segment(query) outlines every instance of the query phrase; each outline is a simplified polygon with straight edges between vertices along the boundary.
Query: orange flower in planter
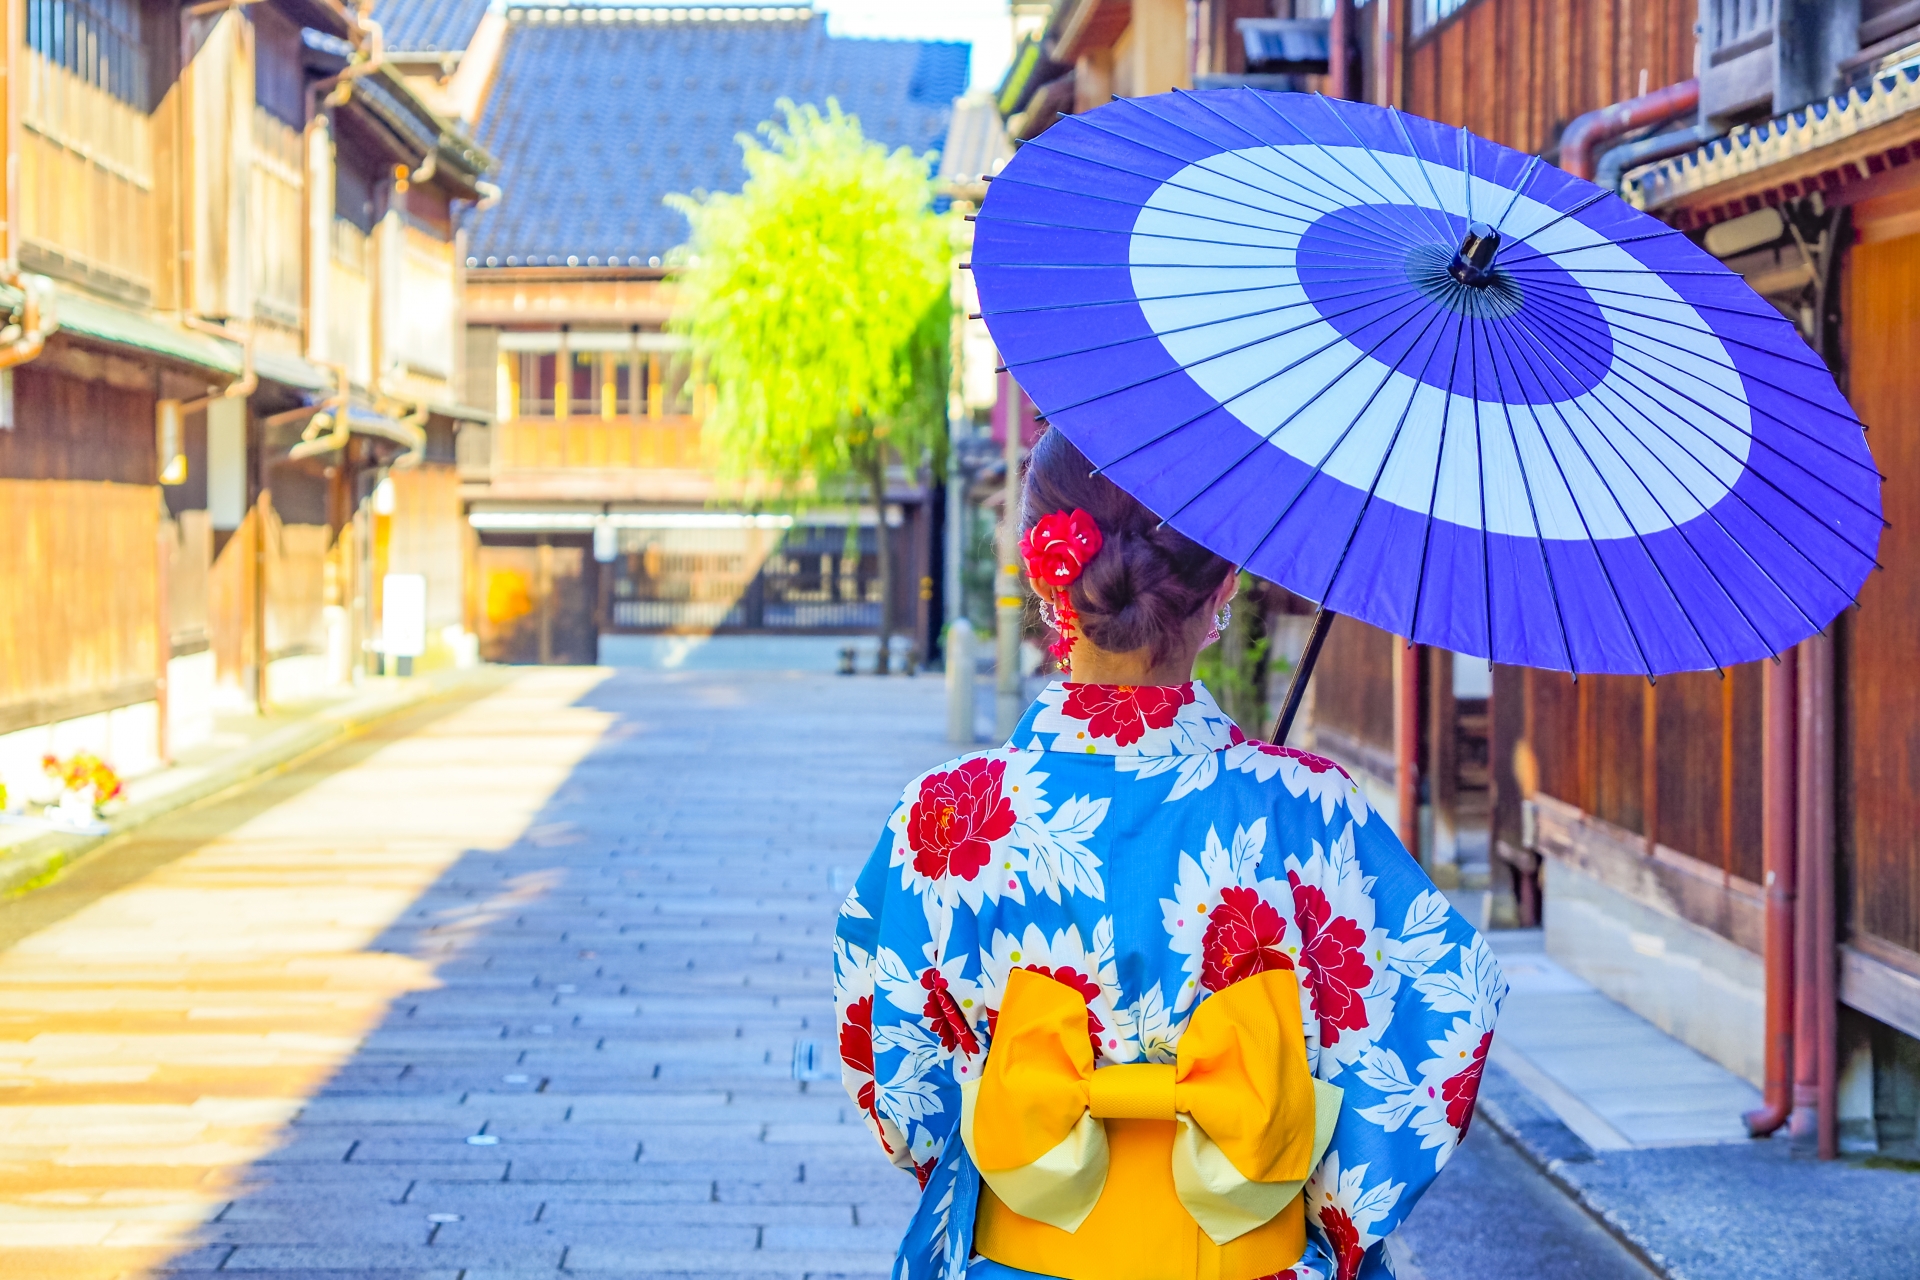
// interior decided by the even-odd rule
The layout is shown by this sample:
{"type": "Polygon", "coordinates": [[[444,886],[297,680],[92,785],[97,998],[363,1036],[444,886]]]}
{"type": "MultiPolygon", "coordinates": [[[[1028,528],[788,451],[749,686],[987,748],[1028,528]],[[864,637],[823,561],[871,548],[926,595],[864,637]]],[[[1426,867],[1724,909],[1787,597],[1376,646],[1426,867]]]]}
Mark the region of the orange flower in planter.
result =
{"type": "Polygon", "coordinates": [[[123,784],[117,773],[101,757],[89,752],[78,752],[63,761],[51,754],[43,756],[43,769],[49,776],[58,780],[64,792],[78,792],[92,786],[96,808],[120,796],[123,790],[123,784]]]}

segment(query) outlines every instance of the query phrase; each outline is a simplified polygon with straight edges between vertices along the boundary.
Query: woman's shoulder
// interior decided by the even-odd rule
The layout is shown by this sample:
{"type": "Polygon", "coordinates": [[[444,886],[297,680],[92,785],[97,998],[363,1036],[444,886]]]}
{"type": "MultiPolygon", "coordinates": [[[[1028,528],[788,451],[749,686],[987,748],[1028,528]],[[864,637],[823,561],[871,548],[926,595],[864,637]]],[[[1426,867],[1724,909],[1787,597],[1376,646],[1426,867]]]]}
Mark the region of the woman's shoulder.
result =
{"type": "Polygon", "coordinates": [[[1222,774],[1270,791],[1272,800],[1283,803],[1290,801],[1320,807],[1323,821],[1332,822],[1337,809],[1344,807],[1356,823],[1364,826],[1372,812],[1363,789],[1348,770],[1330,758],[1300,749],[1248,737],[1236,725],[1231,732],[1232,742],[1221,754],[1222,774]]]}

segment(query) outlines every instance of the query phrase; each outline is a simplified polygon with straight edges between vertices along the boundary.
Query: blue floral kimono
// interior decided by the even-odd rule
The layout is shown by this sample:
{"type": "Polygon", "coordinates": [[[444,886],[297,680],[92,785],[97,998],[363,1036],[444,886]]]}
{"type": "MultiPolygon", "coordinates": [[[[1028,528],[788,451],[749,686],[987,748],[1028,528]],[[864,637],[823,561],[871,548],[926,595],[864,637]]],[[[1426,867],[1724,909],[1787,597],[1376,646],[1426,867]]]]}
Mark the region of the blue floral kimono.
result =
{"type": "Polygon", "coordinates": [[[1247,739],[1197,683],[1167,688],[1054,683],[1038,698],[1006,747],[960,757],[908,785],[839,916],[835,945],[836,999],[844,1081],[888,1157],[920,1179],[922,1196],[895,1263],[895,1280],[959,1280],[969,1267],[981,1179],[958,1136],[961,1082],[979,1078],[1008,974],[1034,968],[1083,994],[1101,1064],[1170,1063],[1195,1006],[1233,982],[1271,968],[1292,968],[1298,976],[1310,1071],[1345,1092],[1330,1147],[1306,1186],[1307,1253],[1279,1276],[1339,1280],[1388,1275],[1382,1246],[1466,1134],[1506,982],[1484,940],[1453,910],[1340,768],[1308,753],[1247,739]]]}

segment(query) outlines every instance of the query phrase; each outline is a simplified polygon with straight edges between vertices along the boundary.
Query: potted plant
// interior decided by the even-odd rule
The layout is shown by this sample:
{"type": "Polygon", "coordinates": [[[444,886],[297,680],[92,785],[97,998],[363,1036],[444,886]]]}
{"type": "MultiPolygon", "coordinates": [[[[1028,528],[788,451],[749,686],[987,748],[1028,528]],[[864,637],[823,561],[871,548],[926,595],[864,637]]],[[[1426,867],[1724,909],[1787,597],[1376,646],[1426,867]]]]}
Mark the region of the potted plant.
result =
{"type": "Polygon", "coordinates": [[[43,757],[43,770],[60,785],[60,794],[57,800],[46,807],[46,818],[54,825],[74,830],[88,831],[97,828],[104,805],[122,795],[123,785],[117,773],[95,753],[78,752],[63,760],[50,754],[43,757]]]}

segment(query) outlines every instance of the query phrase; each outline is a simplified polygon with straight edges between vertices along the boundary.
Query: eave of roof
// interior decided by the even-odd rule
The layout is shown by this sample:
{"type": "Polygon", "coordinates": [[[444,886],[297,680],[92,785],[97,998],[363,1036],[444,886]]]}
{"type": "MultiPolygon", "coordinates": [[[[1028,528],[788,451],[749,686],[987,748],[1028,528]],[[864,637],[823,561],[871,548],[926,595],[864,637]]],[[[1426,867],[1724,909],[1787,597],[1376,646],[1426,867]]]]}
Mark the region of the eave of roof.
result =
{"type": "Polygon", "coordinates": [[[242,345],[168,324],[147,315],[57,285],[54,310],[58,326],[57,332],[131,350],[235,377],[244,372],[242,345]]]}
{"type": "Polygon", "coordinates": [[[1738,129],[1692,152],[1633,171],[1624,177],[1623,196],[1638,209],[1658,213],[1684,230],[1700,227],[1816,191],[1831,191],[1920,157],[1920,61],[1919,57],[1881,72],[1843,93],[1767,121],[1738,129]]]}

